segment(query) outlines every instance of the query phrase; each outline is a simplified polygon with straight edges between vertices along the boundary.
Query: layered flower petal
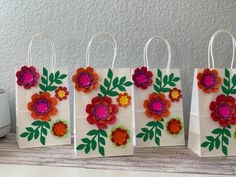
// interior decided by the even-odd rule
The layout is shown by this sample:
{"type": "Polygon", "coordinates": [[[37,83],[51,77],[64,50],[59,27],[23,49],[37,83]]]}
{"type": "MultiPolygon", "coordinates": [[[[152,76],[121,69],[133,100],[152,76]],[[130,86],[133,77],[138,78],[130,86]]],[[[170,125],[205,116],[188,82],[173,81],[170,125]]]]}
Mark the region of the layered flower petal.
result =
{"type": "Polygon", "coordinates": [[[133,82],[134,80],[134,85],[139,88],[146,89],[153,84],[152,76],[153,78],[153,76],[152,72],[147,70],[147,67],[140,67],[142,68],[137,68],[132,76],[133,82]]]}
{"type": "Polygon", "coordinates": [[[62,86],[58,87],[55,91],[55,96],[59,101],[66,100],[69,94],[69,92],[66,87],[60,87],[62,86]]]}
{"type": "Polygon", "coordinates": [[[182,97],[182,93],[180,89],[174,88],[170,90],[169,93],[169,97],[172,102],[179,102],[182,97]]]}
{"type": "Polygon", "coordinates": [[[128,95],[128,93],[122,93],[120,94],[119,94],[117,99],[116,100],[118,104],[119,107],[126,107],[131,104],[131,96],[128,95]]]}

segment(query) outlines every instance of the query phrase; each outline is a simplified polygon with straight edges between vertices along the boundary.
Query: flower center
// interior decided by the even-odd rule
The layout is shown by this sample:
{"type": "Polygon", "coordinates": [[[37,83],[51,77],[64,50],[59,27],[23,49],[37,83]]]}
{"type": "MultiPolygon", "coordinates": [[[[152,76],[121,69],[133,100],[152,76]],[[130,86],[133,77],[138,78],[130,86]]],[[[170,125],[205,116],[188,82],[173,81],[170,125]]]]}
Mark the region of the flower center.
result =
{"type": "Polygon", "coordinates": [[[214,86],[215,84],[215,77],[213,75],[209,74],[205,75],[205,77],[203,79],[203,84],[207,87],[209,88],[214,86]]]}
{"type": "Polygon", "coordinates": [[[123,96],[121,97],[119,102],[121,103],[119,104],[126,105],[127,105],[129,100],[128,99],[126,96],[123,96]]]}
{"type": "Polygon", "coordinates": [[[80,86],[84,88],[88,88],[92,83],[92,76],[91,78],[90,74],[86,73],[81,73],[79,77],[78,78],[78,82],[80,86]]]}
{"type": "Polygon", "coordinates": [[[97,106],[94,111],[95,117],[99,120],[105,120],[109,115],[109,111],[108,107],[102,104],[101,104],[97,106]]]}
{"type": "Polygon", "coordinates": [[[141,84],[143,84],[147,82],[147,78],[145,74],[143,73],[139,73],[136,78],[137,82],[141,84]]]}
{"type": "Polygon", "coordinates": [[[220,106],[218,112],[219,110],[219,114],[220,114],[222,118],[226,120],[227,119],[231,116],[232,110],[227,104],[222,105],[220,106]]]}
{"type": "Polygon", "coordinates": [[[175,90],[171,92],[173,93],[171,94],[172,98],[177,99],[179,96],[179,92],[175,90]]]}
{"type": "Polygon", "coordinates": [[[64,90],[59,90],[58,92],[58,96],[59,98],[63,98],[67,95],[66,94],[64,90]]]}
{"type": "Polygon", "coordinates": [[[50,111],[50,105],[47,100],[43,99],[41,99],[37,101],[34,106],[35,110],[38,114],[43,114],[41,115],[46,114],[50,111]]]}
{"type": "Polygon", "coordinates": [[[23,81],[23,82],[27,83],[31,83],[34,79],[34,77],[32,73],[28,71],[29,72],[25,72],[22,77],[23,81]]]}
{"type": "Polygon", "coordinates": [[[162,101],[160,100],[153,100],[150,105],[150,109],[154,112],[158,114],[159,114],[164,110],[164,106],[162,101]]]}

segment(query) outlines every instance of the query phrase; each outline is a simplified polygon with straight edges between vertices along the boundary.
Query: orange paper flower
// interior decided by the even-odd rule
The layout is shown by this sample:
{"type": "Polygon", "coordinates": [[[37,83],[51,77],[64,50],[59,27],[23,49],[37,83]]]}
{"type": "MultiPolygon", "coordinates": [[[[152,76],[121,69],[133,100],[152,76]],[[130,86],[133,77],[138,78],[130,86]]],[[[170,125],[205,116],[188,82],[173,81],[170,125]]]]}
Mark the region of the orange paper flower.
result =
{"type": "Polygon", "coordinates": [[[116,100],[118,104],[118,106],[122,107],[126,107],[131,104],[131,96],[128,95],[128,93],[121,93],[123,94],[119,94],[117,99],[116,100]]]}
{"type": "Polygon", "coordinates": [[[145,100],[144,103],[144,107],[146,108],[146,112],[145,112],[147,116],[151,118],[152,117],[157,121],[159,121],[166,117],[170,114],[169,110],[168,110],[171,105],[170,101],[166,99],[165,95],[161,93],[152,93],[151,95],[150,93],[148,100],[145,100]]]}
{"type": "Polygon", "coordinates": [[[203,92],[207,93],[216,92],[218,91],[220,86],[222,82],[222,79],[218,76],[218,72],[215,69],[211,70],[209,68],[205,68],[203,72],[198,73],[197,77],[198,81],[198,86],[203,92]]]}
{"type": "Polygon", "coordinates": [[[180,89],[174,88],[170,90],[169,93],[169,97],[172,102],[179,102],[182,97],[182,94],[180,89]]]}
{"type": "Polygon", "coordinates": [[[57,113],[57,109],[55,106],[57,105],[57,101],[56,98],[54,98],[50,97],[50,93],[46,92],[41,93],[43,94],[39,94],[35,93],[31,98],[32,101],[28,103],[28,110],[32,112],[31,113],[32,118],[36,119],[40,119],[43,121],[49,121],[51,117],[51,116],[55,116],[57,113]]]}
{"type": "Polygon", "coordinates": [[[126,129],[122,128],[118,127],[120,128],[116,128],[113,132],[112,130],[111,139],[111,141],[117,146],[126,145],[130,137],[126,129]]]}
{"type": "Polygon", "coordinates": [[[61,86],[56,89],[58,90],[55,90],[55,97],[58,98],[59,101],[66,100],[68,95],[69,95],[69,93],[66,87],[61,87],[61,86]]]}
{"type": "Polygon", "coordinates": [[[62,121],[59,121],[55,123],[54,124],[52,128],[53,135],[58,137],[62,137],[67,134],[68,130],[68,128],[67,124],[62,121]]]}
{"type": "Polygon", "coordinates": [[[98,74],[93,71],[95,70],[91,67],[87,67],[86,69],[82,68],[77,69],[77,70],[76,74],[72,77],[72,80],[75,84],[75,89],[78,91],[83,91],[84,93],[88,93],[92,91],[93,89],[97,89],[98,87],[98,74]]]}
{"type": "Polygon", "coordinates": [[[175,135],[179,134],[183,128],[182,124],[180,120],[175,118],[172,118],[171,120],[167,122],[167,130],[170,134],[175,135]]]}

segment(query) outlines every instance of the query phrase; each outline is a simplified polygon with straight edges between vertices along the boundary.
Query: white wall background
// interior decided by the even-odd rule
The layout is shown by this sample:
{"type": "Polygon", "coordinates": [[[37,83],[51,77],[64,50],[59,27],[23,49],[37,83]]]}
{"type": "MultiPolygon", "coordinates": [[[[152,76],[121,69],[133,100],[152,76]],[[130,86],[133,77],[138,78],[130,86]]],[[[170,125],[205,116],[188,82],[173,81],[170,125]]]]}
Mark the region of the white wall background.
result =
{"type": "MultiPolygon", "coordinates": [[[[114,34],[118,44],[118,54],[115,66],[120,67],[137,67],[142,65],[143,60],[142,55],[144,44],[151,37],[157,35],[163,36],[170,42],[173,56],[171,66],[181,68],[182,74],[182,86],[184,94],[184,109],[185,113],[186,127],[188,126],[193,72],[194,67],[207,67],[207,47],[209,39],[214,32],[221,28],[229,29],[236,37],[236,0],[230,0],[128,0],[72,0],[68,1],[64,0],[24,0],[0,0],[0,88],[9,89],[9,95],[12,119],[12,126],[11,131],[15,131],[15,65],[27,65],[27,49],[32,36],[37,32],[45,32],[49,33],[54,37],[57,50],[59,66],[67,65],[70,72],[70,78],[76,67],[85,65],[85,50],[90,37],[95,33],[101,31],[108,31],[114,34]]],[[[91,64],[96,67],[108,67],[112,57],[113,53],[110,43],[106,40],[98,39],[92,47],[91,64]]],[[[218,67],[228,67],[230,63],[232,52],[231,42],[229,36],[223,35],[216,40],[215,53],[216,63],[218,67]]],[[[166,67],[167,51],[164,44],[160,42],[154,42],[149,51],[149,62],[151,66],[160,67],[166,67]]],[[[33,51],[34,61],[36,66],[48,65],[51,55],[48,43],[39,39],[33,51]]],[[[70,88],[72,91],[72,84],[70,88]]]]}

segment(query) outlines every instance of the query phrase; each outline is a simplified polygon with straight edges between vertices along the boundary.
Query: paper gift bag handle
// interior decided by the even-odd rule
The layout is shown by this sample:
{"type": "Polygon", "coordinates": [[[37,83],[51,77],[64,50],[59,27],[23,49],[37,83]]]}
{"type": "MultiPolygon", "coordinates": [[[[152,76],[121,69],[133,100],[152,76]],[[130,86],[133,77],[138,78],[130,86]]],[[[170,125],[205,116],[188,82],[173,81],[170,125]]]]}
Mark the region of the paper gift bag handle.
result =
{"type": "Polygon", "coordinates": [[[115,39],[111,33],[107,32],[101,32],[94,34],[91,38],[88,44],[86,51],[86,67],[88,67],[89,66],[90,56],[91,45],[94,39],[98,37],[103,36],[109,37],[112,41],[112,43],[114,51],[113,59],[111,67],[113,69],[116,57],[117,49],[117,44],[115,39]]]}
{"type": "Polygon", "coordinates": [[[148,57],[148,49],[150,42],[154,40],[155,39],[160,39],[164,41],[167,47],[168,51],[168,57],[167,70],[171,69],[170,68],[171,58],[171,50],[169,42],[164,38],[159,36],[157,36],[150,38],[146,43],[144,49],[143,58],[144,56],[144,66],[146,66],[149,70],[148,57]]]}
{"type": "Polygon", "coordinates": [[[234,68],[233,67],[235,55],[236,41],[234,37],[231,33],[230,31],[223,29],[219,29],[221,30],[216,31],[212,36],[209,42],[208,49],[208,68],[211,68],[211,66],[210,59],[212,62],[212,68],[216,68],[215,67],[213,53],[213,43],[216,36],[220,33],[225,33],[229,35],[232,39],[233,48],[232,59],[230,69],[234,68]]]}
{"type": "Polygon", "coordinates": [[[56,64],[56,50],[55,45],[52,39],[49,34],[41,32],[40,33],[36,33],[33,37],[28,48],[28,66],[32,66],[33,65],[32,58],[32,45],[35,39],[42,36],[43,37],[44,37],[49,40],[52,50],[52,57],[51,66],[53,71],[54,71],[56,64]]]}

